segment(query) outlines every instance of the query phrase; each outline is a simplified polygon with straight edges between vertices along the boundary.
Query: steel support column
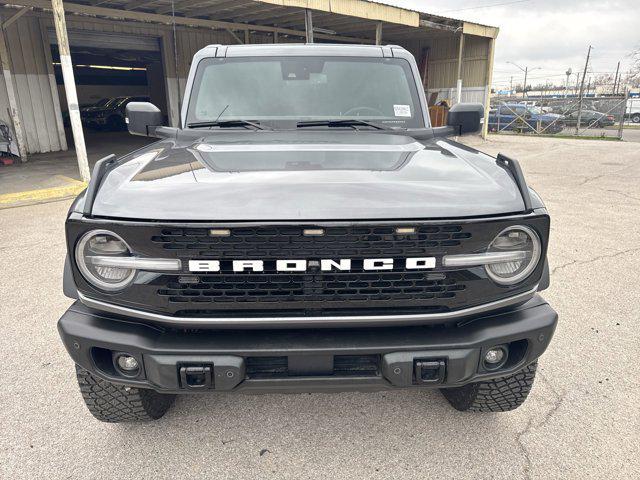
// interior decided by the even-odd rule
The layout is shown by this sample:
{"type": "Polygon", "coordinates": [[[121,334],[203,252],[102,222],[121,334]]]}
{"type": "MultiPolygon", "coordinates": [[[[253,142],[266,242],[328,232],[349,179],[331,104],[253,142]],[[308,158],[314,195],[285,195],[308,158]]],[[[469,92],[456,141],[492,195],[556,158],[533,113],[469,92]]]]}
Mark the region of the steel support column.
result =
{"type": "Polygon", "coordinates": [[[64,8],[62,0],[52,0],[52,5],[55,27],[59,50],[63,79],[75,148],[81,179],[87,183],[90,179],[90,173],[78,102],[67,31],[64,8]]]}
{"type": "Polygon", "coordinates": [[[456,99],[456,103],[460,103],[462,100],[462,68],[463,60],[464,42],[465,36],[464,38],[464,33],[461,33],[459,39],[459,47],[457,65],[457,70],[456,99]]]}
{"type": "Polygon", "coordinates": [[[306,9],[305,12],[305,22],[306,42],[309,43],[314,43],[313,24],[312,12],[310,9],[306,9]]]}
{"type": "Polygon", "coordinates": [[[484,116],[482,128],[482,138],[486,140],[488,132],[489,114],[490,108],[491,90],[493,69],[495,45],[495,39],[491,38],[489,41],[489,50],[487,60],[486,82],[484,102],[484,116]]]}
{"type": "Polygon", "coordinates": [[[6,45],[4,30],[4,24],[0,31],[0,57],[7,93],[9,104],[9,111],[11,119],[22,163],[27,161],[27,149],[26,140],[18,110],[18,106],[11,71],[11,64],[10,59],[6,45]]]}

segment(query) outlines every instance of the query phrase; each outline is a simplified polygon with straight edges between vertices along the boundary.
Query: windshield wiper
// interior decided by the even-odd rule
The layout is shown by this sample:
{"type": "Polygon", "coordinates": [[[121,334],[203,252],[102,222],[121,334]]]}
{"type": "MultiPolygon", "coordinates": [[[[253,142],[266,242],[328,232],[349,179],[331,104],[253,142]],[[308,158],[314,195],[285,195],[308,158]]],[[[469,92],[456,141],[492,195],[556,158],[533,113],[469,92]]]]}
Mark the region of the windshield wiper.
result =
{"type": "Polygon", "coordinates": [[[321,126],[336,127],[345,127],[367,126],[379,130],[390,130],[390,128],[385,126],[380,125],[375,123],[363,120],[357,119],[337,119],[335,120],[322,120],[302,121],[297,123],[298,128],[321,126]]]}
{"type": "Polygon", "coordinates": [[[196,122],[187,124],[187,128],[208,128],[217,126],[222,128],[231,127],[252,127],[258,130],[271,130],[271,129],[261,125],[259,123],[247,120],[235,119],[237,120],[221,120],[200,122],[196,122]]]}

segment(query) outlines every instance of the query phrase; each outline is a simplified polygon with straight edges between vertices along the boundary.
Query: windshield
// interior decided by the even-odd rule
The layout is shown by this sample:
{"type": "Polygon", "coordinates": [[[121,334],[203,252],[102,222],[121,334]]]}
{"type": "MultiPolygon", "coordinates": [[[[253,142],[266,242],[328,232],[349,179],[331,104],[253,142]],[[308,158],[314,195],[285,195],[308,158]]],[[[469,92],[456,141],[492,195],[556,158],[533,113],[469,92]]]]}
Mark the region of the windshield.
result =
{"type": "Polygon", "coordinates": [[[118,105],[123,99],[128,97],[114,97],[116,98],[103,99],[99,102],[97,103],[100,103],[95,105],[97,106],[106,107],[110,107],[118,105]]]}
{"type": "Polygon", "coordinates": [[[187,115],[187,124],[220,120],[250,120],[276,124],[280,121],[339,120],[350,119],[367,120],[391,127],[410,128],[424,127],[418,94],[409,64],[406,60],[393,58],[309,57],[252,57],[248,58],[212,58],[201,61],[197,69],[187,115]]]}

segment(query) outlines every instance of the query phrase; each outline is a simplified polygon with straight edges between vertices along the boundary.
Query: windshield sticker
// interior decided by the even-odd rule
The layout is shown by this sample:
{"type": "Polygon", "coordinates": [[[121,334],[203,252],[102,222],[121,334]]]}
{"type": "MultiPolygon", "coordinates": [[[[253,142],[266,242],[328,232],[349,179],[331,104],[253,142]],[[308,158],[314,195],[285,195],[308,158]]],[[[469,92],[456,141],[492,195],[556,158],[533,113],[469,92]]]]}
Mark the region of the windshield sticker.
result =
{"type": "Polygon", "coordinates": [[[411,117],[410,105],[395,105],[393,107],[394,109],[394,113],[396,117],[411,117]]]}

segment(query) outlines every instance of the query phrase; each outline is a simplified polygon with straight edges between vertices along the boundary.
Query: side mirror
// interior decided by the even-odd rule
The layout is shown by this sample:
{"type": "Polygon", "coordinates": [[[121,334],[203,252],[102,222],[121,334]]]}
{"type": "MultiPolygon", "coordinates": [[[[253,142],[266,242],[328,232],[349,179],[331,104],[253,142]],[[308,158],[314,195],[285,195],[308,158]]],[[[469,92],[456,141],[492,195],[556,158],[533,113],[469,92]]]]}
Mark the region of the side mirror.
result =
{"type": "Polygon", "coordinates": [[[480,133],[482,122],[484,115],[484,106],[480,103],[458,103],[451,108],[448,113],[447,125],[453,127],[459,131],[459,135],[463,135],[475,133],[480,133]]]}
{"type": "Polygon", "coordinates": [[[161,111],[154,104],[147,102],[129,102],[126,107],[126,123],[130,134],[144,136],[156,136],[155,133],[156,128],[163,126],[163,116],[161,111]]]}

